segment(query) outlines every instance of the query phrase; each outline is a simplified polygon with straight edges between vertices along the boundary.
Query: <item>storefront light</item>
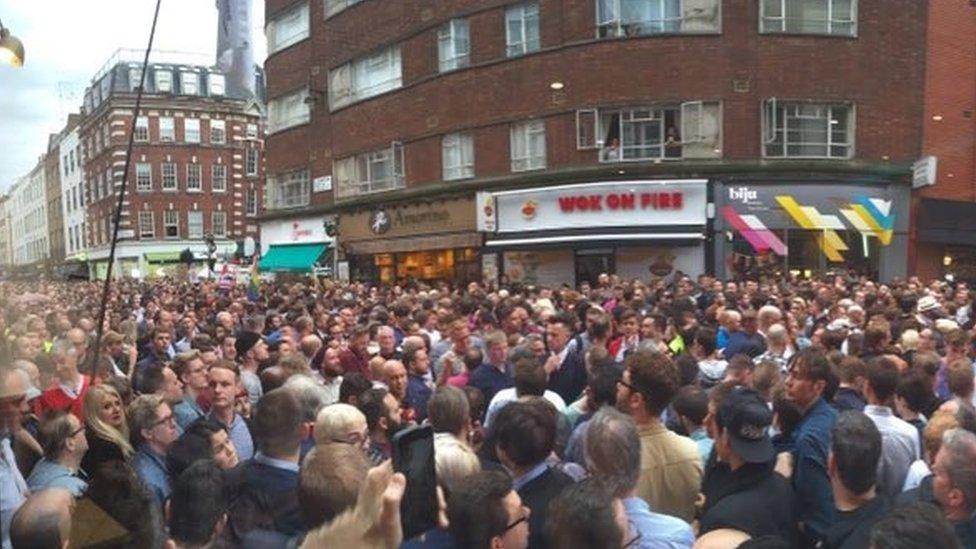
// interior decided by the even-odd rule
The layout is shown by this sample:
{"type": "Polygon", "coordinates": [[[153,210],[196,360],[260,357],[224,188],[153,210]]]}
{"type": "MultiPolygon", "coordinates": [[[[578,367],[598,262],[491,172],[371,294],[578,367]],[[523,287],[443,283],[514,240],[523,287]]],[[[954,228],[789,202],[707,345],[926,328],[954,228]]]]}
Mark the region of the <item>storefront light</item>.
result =
{"type": "Polygon", "coordinates": [[[559,81],[555,81],[550,84],[551,89],[556,91],[561,90],[564,88],[564,84],[559,81]]]}
{"type": "Polygon", "coordinates": [[[947,267],[951,266],[953,259],[950,255],[946,254],[943,258],[943,264],[946,268],[947,267]]]}
{"type": "Polygon", "coordinates": [[[933,117],[932,115],[932,120],[937,121],[937,122],[943,120],[943,116],[941,115],[934,115],[933,117]]]}

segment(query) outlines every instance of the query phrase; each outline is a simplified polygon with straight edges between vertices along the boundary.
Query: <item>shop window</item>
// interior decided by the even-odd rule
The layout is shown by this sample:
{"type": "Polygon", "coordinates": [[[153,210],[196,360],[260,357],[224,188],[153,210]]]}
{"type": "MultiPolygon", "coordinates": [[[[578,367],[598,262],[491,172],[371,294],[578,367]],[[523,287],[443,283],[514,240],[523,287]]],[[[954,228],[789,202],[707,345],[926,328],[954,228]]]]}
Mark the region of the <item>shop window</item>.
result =
{"type": "Polygon", "coordinates": [[[845,159],[853,156],[855,119],[853,104],[830,104],[807,102],[784,102],[773,98],[764,103],[763,118],[764,156],[769,157],[802,158],[836,158],[845,159]]]}
{"type": "Polygon", "coordinates": [[[470,53],[469,26],[467,19],[453,19],[442,26],[438,31],[438,55],[440,72],[446,72],[468,66],[470,53]]]}
{"type": "Polygon", "coordinates": [[[543,120],[534,120],[512,125],[510,130],[511,170],[515,172],[543,169],[546,167],[546,147],[545,124],[543,120]]]}
{"type": "Polygon", "coordinates": [[[764,33],[807,34],[827,35],[853,37],[857,35],[857,0],[760,0],[760,30],[764,33]]]}
{"type": "Polygon", "coordinates": [[[337,198],[349,198],[357,196],[403,188],[405,184],[403,146],[398,142],[393,142],[390,147],[334,161],[333,174],[336,180],[336,190],[337,198]]]}
{"type": "Polygon", "coordinates": [[[442,145],[443,179],[448,180],[464,179],[474,177],[474,154],[473,139],[470,133],[456,133],[443,136],[442,145]]]}
{"type": "Polygon", "coordinates": [[[710,33],[721,32],[720,0],[597,0],[597,37],[604,38],[642,36],[660,34],[689,33],[710,33]]]}
{"type": "Polygon", "coordinates": [[[506,51],[508,57],[515,57],[539,50],[541,46],[539,27],[539,5],[533,2],[509,7],[506,11],[506,51]]]}

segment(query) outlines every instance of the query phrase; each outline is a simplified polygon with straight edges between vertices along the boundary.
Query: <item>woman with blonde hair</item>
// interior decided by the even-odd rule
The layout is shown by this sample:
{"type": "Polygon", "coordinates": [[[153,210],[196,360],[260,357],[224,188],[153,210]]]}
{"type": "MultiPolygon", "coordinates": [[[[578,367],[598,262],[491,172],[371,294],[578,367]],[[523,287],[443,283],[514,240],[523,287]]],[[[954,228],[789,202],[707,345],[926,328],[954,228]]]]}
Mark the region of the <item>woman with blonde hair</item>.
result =
{"type": "Polygon", "coordinates": [[[134,452],[130,442],[124,407],[120,396],[116,389],[109,384],[93,385],[85,396],[83,407],[86,435],[89,448],[82,461],[82,469],[92,474],[100,465],[110,461],[127,461],[134,452]]]}

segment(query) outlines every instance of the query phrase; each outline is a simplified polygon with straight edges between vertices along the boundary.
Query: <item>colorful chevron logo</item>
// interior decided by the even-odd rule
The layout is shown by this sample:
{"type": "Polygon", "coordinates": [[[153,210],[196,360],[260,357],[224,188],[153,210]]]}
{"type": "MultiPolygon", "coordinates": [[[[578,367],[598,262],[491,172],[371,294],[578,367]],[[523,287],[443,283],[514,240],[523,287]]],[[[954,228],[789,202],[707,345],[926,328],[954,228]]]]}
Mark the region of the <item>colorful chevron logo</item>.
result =
{"type": "Polygon", "coordinates": [[[874,236],[878,238],[882,245],[889,245],[892,239],[894,224],[894,215],[891,211],[892,202],[865,196],[859,194],[855,203],[846,208],[839,209],[842,215],[860,232],[866,236],[874,236]]]}
{"type": "Polygon", "coordinates": [[[725,206],[722,211],[724,217],[731,227],[741,234],[757,253],[761,253],[771,250],[781,256],[787,256],[787,246],[755,216],[746,214],[739,214],[732,206],[725,206]]]}
{"type": "Polygon", "coordinates": [[[793,197],[786,195],[776,196],[777,201],[801,228],[821,231],[816,237],[819,247],[831,262],[844,262],[843,252],[848,250],[847,245],[836,231],[847,229],[838,216],[822,214],[815,207],[799,205],[793,197]]]}

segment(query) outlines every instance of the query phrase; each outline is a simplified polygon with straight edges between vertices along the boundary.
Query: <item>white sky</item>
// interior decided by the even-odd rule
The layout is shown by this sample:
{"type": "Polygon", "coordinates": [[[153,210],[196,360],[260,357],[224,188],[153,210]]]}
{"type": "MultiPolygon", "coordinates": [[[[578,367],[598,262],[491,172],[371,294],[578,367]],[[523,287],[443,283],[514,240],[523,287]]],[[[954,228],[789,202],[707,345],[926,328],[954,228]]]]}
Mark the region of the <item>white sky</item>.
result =
{"type": "MultiPolygon", "coordinates": [[[[156,0],[0,0],[0,22],[24,43],[26,63],[20,70],[0,64],[0,191],[6,191],[17,179],[30,171],[47,146],[48,135],[61,130],[69,112],[79,112],[84,90],[94,75],[118,48],[146,49],[156,0]]],[[[207,54],[212,61],[215,55],[217,35],[217,12],[215,0],[162,0],[153,49],[202,53],[207,54]]],[[[266,54],[266,43],[263,31],[264,0],[233,0],[252,2],[252,35],[257,63],[262,64],[266,54]]]]}

